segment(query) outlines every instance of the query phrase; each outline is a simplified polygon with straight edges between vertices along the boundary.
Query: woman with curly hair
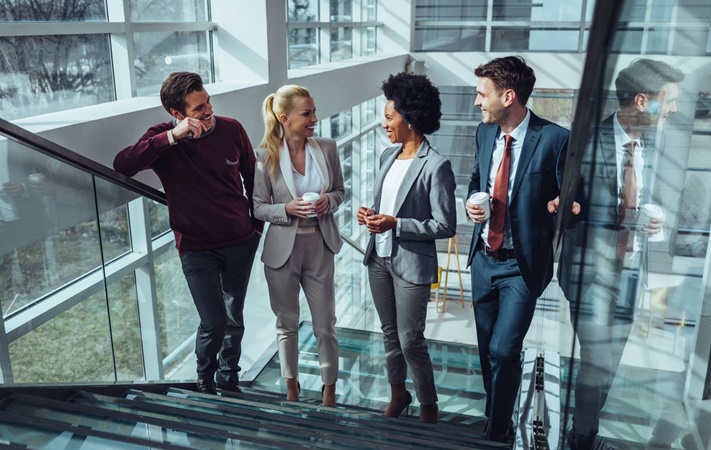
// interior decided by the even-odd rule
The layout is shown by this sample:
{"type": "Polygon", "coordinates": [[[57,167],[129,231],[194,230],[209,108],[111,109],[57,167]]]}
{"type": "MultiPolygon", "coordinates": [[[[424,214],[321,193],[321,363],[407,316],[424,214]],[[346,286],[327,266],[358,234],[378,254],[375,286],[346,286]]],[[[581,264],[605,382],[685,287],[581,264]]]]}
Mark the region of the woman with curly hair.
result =
{"type": "Polygon", "coordinates": [[[438,264],[435,240],[454,236],[456,225],[455,199],[454,194],[456,184],[450,161],[441,156],[429,143],[425,136],[438,130],[440,125],[441,103],[438,90],[425,75],[399,73],[388,78],[381,87],[386,98],[383,127],[394,146],[383,151],[380,160],[381,170],[376,180],[374,206],[370,208],[361,206],[357,213],[358,224],[365,226],[371,234],[363,261],[368,267],[371,290],[384,336],[387,375],[391,388],[391,401],[383,415],[397,418],[412,402],[412,395],[406,390],[405,383],[409,367],[420,407],[420,422],[436,423],[438,419],[437,395],[435,390],[433,369],[424,334],[431,284],[437,281],[438,264]]]}

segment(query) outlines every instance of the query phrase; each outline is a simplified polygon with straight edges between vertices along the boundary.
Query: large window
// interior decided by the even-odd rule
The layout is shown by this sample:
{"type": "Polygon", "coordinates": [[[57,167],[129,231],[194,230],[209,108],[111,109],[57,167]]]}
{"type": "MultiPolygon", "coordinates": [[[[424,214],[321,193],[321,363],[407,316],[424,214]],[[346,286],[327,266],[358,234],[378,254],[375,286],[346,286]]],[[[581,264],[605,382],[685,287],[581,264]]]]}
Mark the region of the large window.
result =
{"type": "MultiPolygon", "coordinates": [[[[554,52],[581,53],[586,51],[588,33],[591,25],[594,0],[544,0],[535,2],[504,0],[414,0],[416,4],[415,51],[429,51],[554,52]]],[[[680,8],[676,0],[635,0],[625,3],[614,39],[612,52],[628,54],[673,54],[678,53],[704,55],[706,51],[691,43],[708,41],[711,12],[701,6],[680,8]]]]}
{"type": "Polygon", "coordinates": [[[207,1],[133,0],[127,3],[122,0],[3,0],[0,10],[0,109],[3,119],[10,120],[108,102],[137,95],[156,94],[165,76],[172,71],[189,70],[199,72],[207,83],[215,80],[211,50],[211,32],[216,27],[209,21],[209,5],[207,1]]]}
{"type": "Polygon", "coordinates": [[[381,25],[377,20],[377,0],[331,0],[327,2],[316,0],[287,0],[288,34],[288,56],[290,69],[314,65],[334,61],[339,61],[374,54],[378,51],[378,30],[381,25]]]}

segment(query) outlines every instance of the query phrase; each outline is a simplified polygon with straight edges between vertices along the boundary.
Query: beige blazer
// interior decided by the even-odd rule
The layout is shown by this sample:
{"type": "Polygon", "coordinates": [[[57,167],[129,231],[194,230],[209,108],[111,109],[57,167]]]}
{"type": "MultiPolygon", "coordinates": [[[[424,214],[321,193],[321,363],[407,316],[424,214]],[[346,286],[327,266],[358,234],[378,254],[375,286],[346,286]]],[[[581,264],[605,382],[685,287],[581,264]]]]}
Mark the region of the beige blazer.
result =
{"type": "MultiPolygon", "coordinates": [[[[261,259],[264,264],[275,269],[283,266],[291,255],[300,219],[287,215],[285,204],[297,197],[293,176],[291,160],[286,145],[282,144],[279,155],[279,163],[271,173],[265,164],[267,152],[265,148],[257,148],[256,153],[257,160],[253,198],[255,218],[269,223],[266,235],[261,259]]],[[[334,214],[339,205],[343,202],[345,194],[344,182],[335,140],[323,138],[308,138],[308,149],[324,182],[322,193],[329,197],[330,207],[327,212],[318,217],[319,228],[328,249],[335,254],[339,252],[342,242],[334,214]]]]}

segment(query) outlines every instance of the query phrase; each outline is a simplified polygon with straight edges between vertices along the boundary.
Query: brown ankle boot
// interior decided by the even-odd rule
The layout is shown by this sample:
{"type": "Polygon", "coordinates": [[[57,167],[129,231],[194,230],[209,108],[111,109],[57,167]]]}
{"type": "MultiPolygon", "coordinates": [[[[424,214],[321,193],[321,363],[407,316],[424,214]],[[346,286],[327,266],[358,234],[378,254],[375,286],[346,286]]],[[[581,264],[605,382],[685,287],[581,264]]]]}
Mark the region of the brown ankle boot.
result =
{"type": "Polygon", "coordinates": [[[420,410],[419,421],[425,423],[429,423],[436,424],[438,421],[438,407],[437,402],[429,405],[421,405],[420,410]]]}
{"type": "Polygon", "coordinates": [[[389,406],[383,414],[388,417],[399,417],[402,413],[412,403],[412,395],[406,390],[405,383],[401,383],[399,384],[391,384],[391,400],[389,406]]]}

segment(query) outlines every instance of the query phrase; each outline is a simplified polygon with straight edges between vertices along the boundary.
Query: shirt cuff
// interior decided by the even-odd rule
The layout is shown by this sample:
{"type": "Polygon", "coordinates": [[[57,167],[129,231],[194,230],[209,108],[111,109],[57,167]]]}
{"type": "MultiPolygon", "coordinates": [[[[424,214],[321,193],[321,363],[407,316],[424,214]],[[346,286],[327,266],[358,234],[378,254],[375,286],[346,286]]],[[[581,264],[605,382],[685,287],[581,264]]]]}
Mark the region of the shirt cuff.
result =
{"type": "Polygon", "coordinates": [[[401,226],[401,222],[398,218],[397,222],[395,231],[396,231],[395,237],[399,238],[401,233],[400,234],[401,226]]]}

